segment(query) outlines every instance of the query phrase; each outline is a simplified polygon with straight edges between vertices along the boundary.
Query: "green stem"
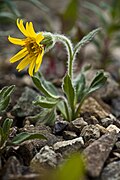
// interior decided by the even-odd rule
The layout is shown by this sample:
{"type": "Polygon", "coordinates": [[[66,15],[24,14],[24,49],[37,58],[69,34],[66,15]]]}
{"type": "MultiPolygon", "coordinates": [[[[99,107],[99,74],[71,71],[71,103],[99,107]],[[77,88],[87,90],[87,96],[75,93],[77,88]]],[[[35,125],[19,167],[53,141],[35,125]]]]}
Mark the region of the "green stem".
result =
{"type": "Polygon", "coordinates": [[[66,48],[68,55],[68,73],[70,77],[71,79],[72,77],[73,71],[72,73],[73,69],[72,66],[73,68],[73,49],[71,41],[66,37],[67,36],[57,34],[55,35],[54,36],[57,42],[58,41],[59,41],[63,43],[66,47],[66,48]]]}
{"type": "Polygon", "coordinates": [[[67,121],[71,121],[71,112],[70,112],[68,104],[66,98],[62,96],[61,98],[63,101],[65,108],[67,119],[67,121]]]}
{"type": "Polygon", "coordinates": [[[77,118],[79,113],[80,113],[81,107],[86,97],[85,95],[81,100],[78,107],[77,108],[75,115],[75,118],[77,118]]]}

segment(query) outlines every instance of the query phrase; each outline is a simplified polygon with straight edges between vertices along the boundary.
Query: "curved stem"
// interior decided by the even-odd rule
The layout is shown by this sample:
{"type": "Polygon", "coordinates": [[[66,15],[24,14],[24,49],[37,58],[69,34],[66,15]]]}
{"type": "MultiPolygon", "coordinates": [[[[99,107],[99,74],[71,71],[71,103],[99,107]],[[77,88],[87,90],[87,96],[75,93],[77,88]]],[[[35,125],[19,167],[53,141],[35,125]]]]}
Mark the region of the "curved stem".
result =
{"type": "Polygon", "coordinates": [[[54,34],[55,40],[61,42],[65,45],[68,55],[68,73],[71,79],[72,77],[73,71],[72,73],[73,67],[72,69],[73,63],[73,47],[71,42],[66,36],[57,34],[54,34]]]}

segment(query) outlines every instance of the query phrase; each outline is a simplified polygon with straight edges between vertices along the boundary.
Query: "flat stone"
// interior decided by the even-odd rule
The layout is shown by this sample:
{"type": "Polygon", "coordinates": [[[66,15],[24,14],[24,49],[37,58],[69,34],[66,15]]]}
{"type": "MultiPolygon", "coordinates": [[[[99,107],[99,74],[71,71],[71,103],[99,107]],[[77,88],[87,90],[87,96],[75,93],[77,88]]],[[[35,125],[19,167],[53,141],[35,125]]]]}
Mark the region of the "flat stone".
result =
{"type": "Polygon", "coordinates": [[[63,138],[66,140],[70,140],[76,138],[77,138],[77,136],[75,132],[69,131],[64,131],[63,134],[63,138]]]}
{"type": "Polygon", "coordinates": [[[117,136],[115,132],[111,132],[102,136],[97,140],[95,141],[86,148],[83,153],[85,155],[86,161],[86,169],[89,175],[89,176],[94,177],[94,178],[99,177],[100,174],[104,165],[104,164],[106,161],[113,147],[117,140],[117,136]]]}
{"type": "Polygon", "coordinates": [[[40,113],[41,108],[37,106],[36,107],[33,103],[33,101],[35,101],[39,94],[35,91],[30,88],[26,87],[25,88],[22,94],[21,95],[21,96],[18,100],[16,105],[13,108],[11,112],[11,114],[15,116],[20,117],[32,116],[37,114],[40,113]]]}
{"type": "Polygon", "coordinates": [[[81,137],[77,138],[76,138],[72,140],[62,141],[58,142],[53,145],[53,147],[55,151],[60,153],[64,155],[68,155],[68,154],[73,152],[76,151],[77,151],[83,148],[84,144],[83,138],[81,137]]]}
{"type": "Polygon", "coordinates": [[[81,135],[82,136],[85,141],[85,142],[91,139],[98,139],[100,136],[100,131],[98,127],[94,125],[88,125],[86,126],[82,129],[80,136],[81,135]]]}
{"type": "Polygon", "coordinates": [[[117,162],[113,162],[107,165],[103,170],[101,176],[101,180],[120,180],[120,161],[115,161],[117,162]]]}

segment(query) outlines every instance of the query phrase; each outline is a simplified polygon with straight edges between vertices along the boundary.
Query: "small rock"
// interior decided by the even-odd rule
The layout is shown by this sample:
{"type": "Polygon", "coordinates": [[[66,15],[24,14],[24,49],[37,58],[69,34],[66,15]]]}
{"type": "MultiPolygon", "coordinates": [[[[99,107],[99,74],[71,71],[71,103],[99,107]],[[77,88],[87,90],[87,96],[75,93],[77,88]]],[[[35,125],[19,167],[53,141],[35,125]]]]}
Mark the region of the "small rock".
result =
{"type": "Polygon", "coordinates": [[[12,176],[17,176],[20,175],[18,176],[22,175],[22,168],[19,161],[18,160],[15,156],[11,156],[8,160],[6,164],[5,170],[4,179],[9,179],[11,175],[12,176]]]}
{"type": "Polygon", "coordinates": [[[92,113],[96,118],[103,119],[109,116],[109,113],[104,110],[104,109],[94,98],[90,97],[86,99],[83,104],[81,108],[81,113],[89,112],[89,113],[93,112],[92,113]]]}
{"type": "Polygon", "coordinates": [[[115,161],[117,162],[113,162],[107,165],[103,170],[101,176],[101,180],[120,180],[120,161],[115,161]]]}
{"type": "Polygon", "coordinates": [[[69,131],[64,131],[63,134],[63,138],[66,140],[70,140],[76,138],[77,138],[77,136],[75,132],[69,131]]]}
{"type": "Polygon", "coordinates": [[[81,135],[85,141],[85,142],[91,139],[98,139],[100,136],[100,131],[98,127],[94,125],[88,125],[84,127],[81,132],[81,135]]]}
{"type": "Polygon", "coordinates": [[[43,168],[48,168],[50,167],[55,168],[57,166],[58,162],[58,156],[54,151],[52,148],[53,147],[50,147],[46,145],[47,146],[45,146],[42,148],[41,148],[40,152],[35,155],[31,162],[31,167],[37,167],[41,169],[41,168],[45,169],[43,168]]]}
{"type": "Polygon", "coordinates": [[[53,133],[59,135],[65,130],[69,123],[68,121],[56,121],[54,126],[53,133]]]}
{"type": "Polygon", "coordinates": [[[102,126],[98,124],[96,124],[96,127],[98,127],[100,131],[100,132],[102,135],[108,132],[105,127],[102,126]]]}
{"type": "Polygon", "coordinates": [[[97,95],[98,94],[100,98],[104,99],[106,101],[110,100],[115,97],[120,95],[119,84],[112,78],[110,74],[106,75],[108,76],[107,81],[104,86],[97,91],[97,95]]]}
{"type": "Polygon", "coordinates": [[[83,127],[87,125],[88,123],[84,121],[85,120],[81,117],[79,118],[78,118],[71,122],[68,126],[68,130],[73,131],[74,131],[79,134],[80,134],[81,131],[83,127]]]}
{"type": "Polygon", "coordinates": [[[95,141],[91,144],[84,150],[84,154],[86,159],[86,169],[88,173],[91,177],[95,177],[93,178],[99,177],[100,174],[104,165],[104,164],[106,161],[113,147],[117,140],[117,136],[115,132],[111,132],[102,136],[97,140],[95,141]]]}
{"type": "Polygon", "coordinates": [[[120,149],[120,141],[117,141],[116,144],[115,144],[117,149],[120,149]]]}
{"type": "Polygon", "coordinates": [[[117,118],[120,117],[120,95],[119,97],[113,98],[111,99],[111,103],[110,103],[112,111],[112,112],[117,118]]]}
{"type": "Polygon", "coordinates": [[[56,152],[60,152],[61,154],[68,155],[68,154],[73,152],[76,151],[80,150],[84,145],[84,142],[82,137],[78,137],[80,138],[76,138],[72,140],[62,141],[58,142],[53,145],[53,147],[56,152]]]}
{"type": "Polygon", "coordinates": [[[102,124],[102,126],[106,127],[106,128],[111,124],[113,124],[113,119],[112,119],[108,117],[105,118],[100,120],[102,124]]]}
{"type": "Polygon", "coordinates": [[[39,94],[33,90],[27,87],[25,87],[24,91],[21,96],[18,100],[16,105],[13,108],[11,112],[11,114],[15,116],[20,117],[32,116],[37,114],[40,113],[41,108],[37,106],[36,107],[33,103],[33,101],[35,101],[39,94]]]}
{"type": "Polygon", "coordinates": [[[109,132],[113,131],[117,131],[115,132],[118,133],[120,132],[120,129],[116,126],[112,124],[110,125],[106,128],[109,132]]]}

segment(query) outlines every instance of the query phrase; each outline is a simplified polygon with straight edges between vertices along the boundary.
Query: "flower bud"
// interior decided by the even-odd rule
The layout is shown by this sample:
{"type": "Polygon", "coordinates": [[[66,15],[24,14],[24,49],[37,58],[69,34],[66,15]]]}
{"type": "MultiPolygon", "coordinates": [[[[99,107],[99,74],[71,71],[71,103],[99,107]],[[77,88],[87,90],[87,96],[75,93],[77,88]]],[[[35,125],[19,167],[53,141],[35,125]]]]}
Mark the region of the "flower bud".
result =
{"type": "Polygon", "coordinates": [[[43,32],[44,40],[42,40],[41,44],[43,44],[45,48],[45,53],[48,52],[52,47],[53,49],[53,47],[55,44],[55,39],[53,35],[51,34],[53,33],[47,32],[43,32]]]}

